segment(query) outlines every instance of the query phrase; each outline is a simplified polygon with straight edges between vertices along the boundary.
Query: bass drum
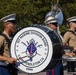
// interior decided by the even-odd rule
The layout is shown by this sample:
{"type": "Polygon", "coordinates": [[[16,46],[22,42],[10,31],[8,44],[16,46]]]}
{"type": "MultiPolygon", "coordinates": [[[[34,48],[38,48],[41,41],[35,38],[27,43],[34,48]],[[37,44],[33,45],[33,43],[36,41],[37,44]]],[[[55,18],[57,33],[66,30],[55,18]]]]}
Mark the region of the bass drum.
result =
{"type": "Polygon", "coordinates": [[[46,26],[40,25],[36,25],[37,24],[33,25],[30,26],[26,27],[25,27],[19,30],[15,35],[12,41],[11,46],[11,56],[15,58],[17,58],[16,66],[19,67],[17,68],[27,73],[37,73],[39,72],[48,70],[54,68],[59,61],[61,60],[62,56],[61,49],[62,51],[62,44],[61,39],[57,33],[52,29],[46,26]]]}

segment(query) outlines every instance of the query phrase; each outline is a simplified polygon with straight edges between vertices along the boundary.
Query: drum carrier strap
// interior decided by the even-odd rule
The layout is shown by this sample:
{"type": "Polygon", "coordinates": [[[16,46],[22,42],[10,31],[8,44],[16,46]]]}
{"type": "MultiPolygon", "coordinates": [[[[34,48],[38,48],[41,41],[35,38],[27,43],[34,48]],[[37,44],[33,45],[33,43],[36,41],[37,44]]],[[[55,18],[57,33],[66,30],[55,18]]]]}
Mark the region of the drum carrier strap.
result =
{"type": "Polygon", "coordinates": [[[0,34],[3,36],[8,44],[9,49],[10,47],[11,41],[10,40],[4,33],[0,34]]]}
{"type": "MultiPolygon", "coordinates": [[[[8,44],[8,48],[10,48],[11,41],[9,39],[4,33],[1,33],[0,35],[3,36],[8,44]]],[[[0,54],[3,55],[4,46],[4,42],[0,49],[0,54]]]]}
{"type": "MultiPolygon", "coordinates": [[[[76,36],[75,32],[72,31],[72,30],[68,30],[65,32],[70,32],[76,36]]],[[[69,38],[68,42],[70,40],[69,38]]]]}
{"type": "Polygon", "coordinates": [[[75,35],[76,35],[75,32],[72,31],[72,30],[68,30],[65,32],[70,32],[74,34],[75,35]]]}

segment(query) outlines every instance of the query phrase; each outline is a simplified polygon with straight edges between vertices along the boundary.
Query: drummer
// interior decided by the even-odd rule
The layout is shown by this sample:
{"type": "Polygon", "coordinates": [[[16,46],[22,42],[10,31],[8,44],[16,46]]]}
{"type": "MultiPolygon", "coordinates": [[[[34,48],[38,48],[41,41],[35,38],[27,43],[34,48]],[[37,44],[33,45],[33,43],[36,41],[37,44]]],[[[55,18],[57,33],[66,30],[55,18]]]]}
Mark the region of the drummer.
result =
{"type": "MultiPolygon", "coordinates": [[[[64,48],[69,49],[70,49],[70,52],[74,52],[76,56],[76,36],[75,32],[76,28],[76,16],[72,16],[74,17],[71,17],[67,19],[67,23],[69,28],[66,32],[63,37],[63,42],[64,48]]],[[[76,74],[74,74],[72,75],[76,75],[76,74]]]]}
{"type": "Polygon", "coordinates": [[[16,25],[15,27],[16,23],[16,14],[12,14],[8,15],[0,19],[0,21],[4,22],[3,23],[4,29],[2,33],[1,35],[0,33],[0,75],[17,75],[17,71],[15,70],[18,70],[14,67],[13,63],[17,61],[17,59],[15,58],[11,58],[10,55],[10,48],[11,40],[11,36],[10,35],[14,33],[16,30],[16,25]]]}
{"type": "Polygon", "coordinates": [[[64,48],[69,49],[70,49],[70,52],[76,52],[76,36],[75,32],[76,28],[76,16],[75,16],[68,18],[67,21],[69,29],[67,30],[63,37],[63,42],[64,48]]]}
{"type": "MultiPolygon", "coordinates": [[[[49,16],[45,18],[45,23],[47,26],[51,28],[57,32],[58,23],[57,22],[57,18],[50,16],[49,16]]],[[[63,75],[63,68],[62,61],[60,61],[57,66],[53,69],[47,72],[46,71],[46,75],[63,75]]]]}

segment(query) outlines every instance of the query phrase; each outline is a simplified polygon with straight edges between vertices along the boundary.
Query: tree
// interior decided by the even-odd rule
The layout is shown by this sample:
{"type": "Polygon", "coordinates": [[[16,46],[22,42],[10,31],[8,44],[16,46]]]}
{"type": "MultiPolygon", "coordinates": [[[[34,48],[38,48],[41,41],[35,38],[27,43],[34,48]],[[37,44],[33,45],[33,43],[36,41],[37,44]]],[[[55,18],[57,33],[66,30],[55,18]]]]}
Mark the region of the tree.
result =
{"type": "MultiPolygon", "coordinates": [[[[44,24],[44,21],[46,13],[50,11],[51,10],[51,6],[53,2],[57,2],[57,0],[10,0],[12,1],[8,0],[0,0],[0,18],[1,18],[6,15],[13,13],[16,13],[17,15],[18,27],[22,27],[27,25],[36,24],[44,24]]],[[[72,16],[75,16],[76,12],[76,0],[60,0],[59,3],[62,9],[64,17],[63,25],[60,27],[61,32],[65,31],[66,29],[66,19],[72,16]]],[[[1,28],[2,26],[3,25],[0,25],[1,28]]],[[[0,29],[0,31],[1,30],[3,29],[0,29]]]]}

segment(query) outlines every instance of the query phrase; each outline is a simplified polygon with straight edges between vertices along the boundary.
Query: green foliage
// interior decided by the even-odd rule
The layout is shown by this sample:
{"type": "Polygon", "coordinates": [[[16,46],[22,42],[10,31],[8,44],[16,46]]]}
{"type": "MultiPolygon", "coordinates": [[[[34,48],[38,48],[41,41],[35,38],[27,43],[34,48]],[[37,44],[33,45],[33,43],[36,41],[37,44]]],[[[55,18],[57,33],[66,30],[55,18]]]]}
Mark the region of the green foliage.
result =
{"type": "MultiPolygon", "coordinates": [[[[1,19],[4,15],[5,16],[9,14],[16,13],[17,15],[17,20],[18,24],[17,22],[18,27],[20,27],[33,24],[44,24],[44,21],[46,13],[50,11],[51,10],[51,6],[53,2],[57,2],[57,0],[10,0],[12,1],[8,0],[0,0],[0,17],[1,19]]],[[[64,15],[64,19],[63,24],[64,25],[60,26],[60,31],[63,32],[67,29],[66,24],[66,20],[68,17],[75,16],[76,14],[76,0],[60,0],[59,3],[62,9],[64,15]]],[[[0,23],[0,32],[2,29],[2,23],[0,23]]]]}

